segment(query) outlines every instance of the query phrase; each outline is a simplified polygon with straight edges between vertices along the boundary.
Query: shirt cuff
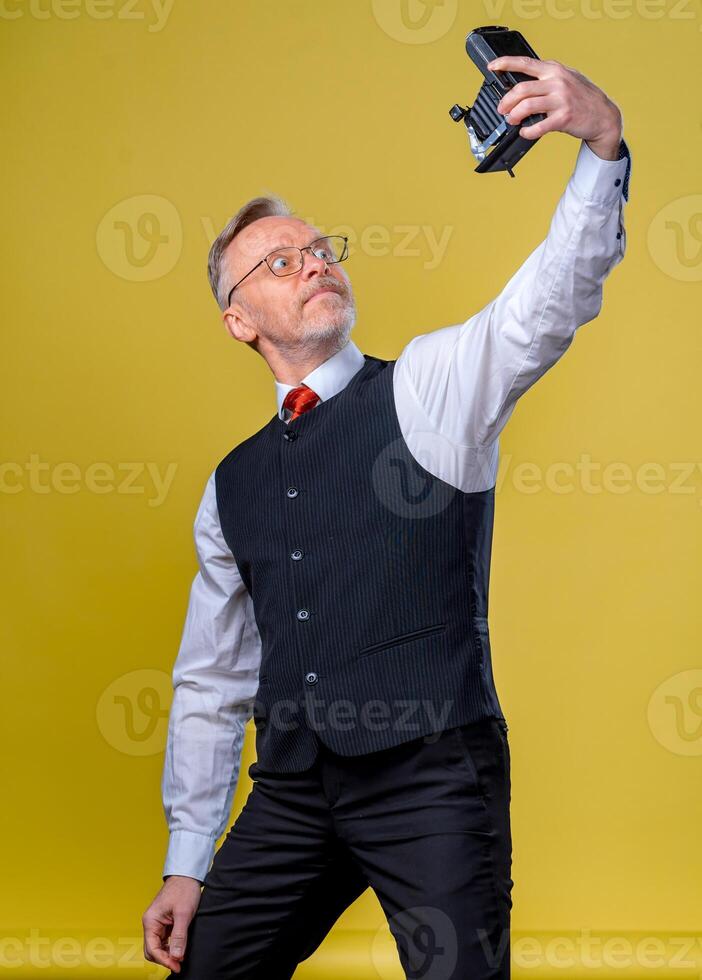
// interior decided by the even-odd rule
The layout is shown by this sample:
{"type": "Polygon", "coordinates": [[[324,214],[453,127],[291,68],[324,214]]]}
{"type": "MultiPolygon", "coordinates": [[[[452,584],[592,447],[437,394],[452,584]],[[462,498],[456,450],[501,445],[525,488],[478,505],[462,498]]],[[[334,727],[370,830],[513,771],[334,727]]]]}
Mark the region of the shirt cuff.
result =
{"type": "Polygon", "coordinates": [[[169,875],[178,875],[194,877],[203,883],[215,853],[216,842],[212,837],[194,832],[182,830],[171,832],[165,864],[163,870],[162,879],[169,875]]]}
{"type": "Polygon", "coordinates": [[[619,160],[606,160],[600,157],[582,139],[571,180],[576,192],[586,200],[599,204],[612,205],[616,203],[622,194],[628,201],[628,181],[630,170],[630,157],[628,147],[622,138],[619,149],[619,160]]]}

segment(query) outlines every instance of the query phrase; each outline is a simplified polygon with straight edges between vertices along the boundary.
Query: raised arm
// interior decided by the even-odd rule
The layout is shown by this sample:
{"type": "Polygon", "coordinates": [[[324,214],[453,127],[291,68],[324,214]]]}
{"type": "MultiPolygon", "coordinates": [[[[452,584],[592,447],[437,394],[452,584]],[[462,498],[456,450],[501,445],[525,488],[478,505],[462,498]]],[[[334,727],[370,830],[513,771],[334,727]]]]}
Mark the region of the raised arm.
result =
{"type": "MultiPolygon", "coordinates": [[[[520,131],[529,138],[553,129],[582,134],[574,171],[555,209],[546,238],[531,253],[496,298],[464,322],[412,338],[398,357],[395,369],[398,405],[407,419],[413,406],[413,425],[442,437],[442,453],[447,460],[446,446],[461,451],[465,460],[469,449],[475,449],[472,459],[492,472],[497,454],[490,451],[521,395],[557,361],[569,347],[578,327],[596,317],[601,309],[604,280],[623,257],[626,246],[623,212],[628,193],[630,154],[621,132],[621,117],[603,93],[576,72],[566,85],[568,113],[561,114],[555,108],[543,122],[520,131]],[[602,113],[598,129],[595,122],[598,110],[602,113]],[[570,113],[573,99],[580,108],[570,113]]],[[[521,60],[504,58],[494,64],[499,67],[542,72],[542,78],[523,84],[521,102],[515,86],[510,95],[510,122],[558,104],[556,96],[534,94],[548,90],[546,69],[497,63],[521,60]]],[[[467,489],[480,489],[480,483],[464,477],[467,489]]],[[[556,63],[539,61],[538,66],[551,66],[556,63]]],[[[480,477],[488,487],[490,474],[480,477]]],[[[445,472],[450,472],[450,464],[442,462],[445,472]]],[[[418,434],[409,432],[414,441],[418,443],[418,434]]]]}
{"type": "Polygon", "coordinates": [[[192,584],[180,648],[173,669],[174,694],[170,713],[162,785],[162,800],[171,836],[162,875],[185,875],[203,881],[211,863],[217,842],[229,819],[233,795],[238,778],[245,725],[252,714],[260,661],[260,639],[250,598],[219,526],[213,472],[208,480],[193,527],[199,569],[192,584]]]}

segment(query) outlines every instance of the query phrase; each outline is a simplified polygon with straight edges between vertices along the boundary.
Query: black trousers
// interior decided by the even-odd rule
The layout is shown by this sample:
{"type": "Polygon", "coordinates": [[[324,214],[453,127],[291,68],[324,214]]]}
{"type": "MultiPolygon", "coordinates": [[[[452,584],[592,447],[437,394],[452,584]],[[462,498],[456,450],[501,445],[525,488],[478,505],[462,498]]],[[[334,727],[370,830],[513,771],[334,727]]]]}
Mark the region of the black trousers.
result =
{"type": "Polygon", "coordinates": [[[297,774],[264,773],[255,762],[248,771],[255,783],[242,810],[219,848],[204,883],[200,904],[190,926],[181,973],[169,973],[167,980],[289,980],[298,964],[314,952],[343,911],[369,886],[374,890],[388,920],[406,976],[431,980],[506,980],[510,977],[511,843],[510,816],[510,757],[506,722],[495,718],[450,729],[363,756],[341,757],[323,747],[313,768],[297,774]]]}

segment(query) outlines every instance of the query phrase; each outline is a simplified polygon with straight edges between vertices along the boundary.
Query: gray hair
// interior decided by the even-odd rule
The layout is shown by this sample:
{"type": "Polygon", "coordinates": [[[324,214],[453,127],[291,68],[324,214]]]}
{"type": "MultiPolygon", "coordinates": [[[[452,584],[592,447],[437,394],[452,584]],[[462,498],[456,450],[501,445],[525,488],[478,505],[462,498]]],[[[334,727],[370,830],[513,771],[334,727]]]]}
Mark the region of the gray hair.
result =
{"type": "Polygon", "coordinates": [[[222,263],[224,252],[236,236],[246,227],[262,217],[275,216],[284,217],[291,216],[292,212],[284,200],[275,195],[255,197],[244,204],[230,220],[214,241],[208,254],[208,277],[211,289],[222,312],[227,308],[227,289],[223,277],[222,263]]]}

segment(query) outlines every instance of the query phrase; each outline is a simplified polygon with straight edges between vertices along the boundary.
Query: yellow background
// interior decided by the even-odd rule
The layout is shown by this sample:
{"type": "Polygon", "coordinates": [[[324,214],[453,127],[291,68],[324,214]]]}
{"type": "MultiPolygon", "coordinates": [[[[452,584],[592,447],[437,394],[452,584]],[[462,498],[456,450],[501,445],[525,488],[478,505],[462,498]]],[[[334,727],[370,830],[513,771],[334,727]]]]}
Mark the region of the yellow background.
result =
{"type": "MultiPolygon", "coordinates": [[[[495,679],[511,731],[514,859],[513,957],[515,975],[699,975],[702,673],[700,658],[700,414],[698,397],[702,211],[699,105],[702,13],[693,3],[586,0],[424,4],[410,0],[403,23],[401,2],[175,1],[160,13],[150,3],[4,0],[0,22],[3,134],[2,298],[4,309],[3,565],[4,645],[1,955],[16,977],[163,975],[141,958],[141,915],[160,886],[167,836],[159,792],[173,666],[195,564],[191,526],[207,475],[228,450],[266,423],[276,408],[267,364],[227,335],[206,281],[210,240],[244,200],[274,190],[325,231],[349,227],[356,240],[348,265],[360,311],[353,339],[367,353],[393,359],[413,335],[466,319],[494,297],[543,236],[575,162],[578,140],[551,133],[519,164],[515,175],[475,175],[464,129],[450,122],[448,108],[475,97],[480,77],[464,53],[464,36],[478,24],[500,23],[521,29],[539,54],[578,68],[619,103],[633,157],[625,259],[605,284],[603,312],[582,330],[564,359],[525,396],[503,434],[490,603],[495,679]],[[599,466],[596,492],[574,468],[588,460],[599,466]],[[448,244],[434,263],[426,228],[448,244]],[[564,479],[559,462],[573,467],[572,492],[558,492],[564,479]],[[645,481],[653,463],[658,492],[645,481]]],[[[299,977],[401,977],[380,908],[370,891],[348,910],[299,977]]],[[[250,728],[232,819],[245,800],[254,741],[250,728]]]]}

